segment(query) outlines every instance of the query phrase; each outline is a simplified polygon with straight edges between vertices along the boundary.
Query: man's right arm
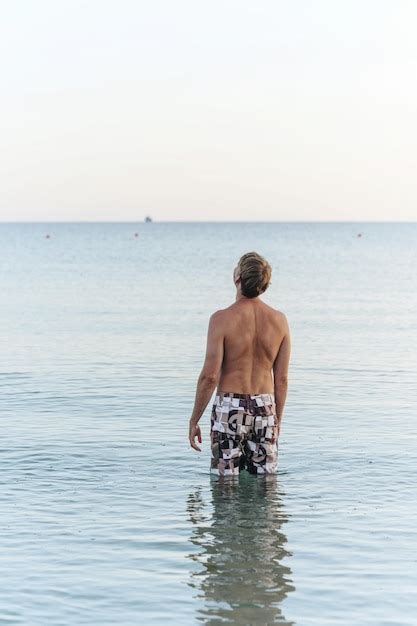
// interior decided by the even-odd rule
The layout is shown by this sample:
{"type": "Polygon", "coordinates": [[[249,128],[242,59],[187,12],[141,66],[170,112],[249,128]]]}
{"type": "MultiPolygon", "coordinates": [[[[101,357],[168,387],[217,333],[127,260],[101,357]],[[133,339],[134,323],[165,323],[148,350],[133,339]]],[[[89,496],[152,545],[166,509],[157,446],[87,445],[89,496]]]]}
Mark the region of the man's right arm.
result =
{"type": "Polygon", "coordinates": [[[282,312],[282,318],[284,335],[280,345],[279,350],[273,365],[274,383],[274,389],[276,408],[276,412],[278,420],[278,434],[279,434],[282,418],[285,403],[287,394],[288,382],[288,372],[291,348],[291,340],[288,322],[286,316],[282,312]]]}

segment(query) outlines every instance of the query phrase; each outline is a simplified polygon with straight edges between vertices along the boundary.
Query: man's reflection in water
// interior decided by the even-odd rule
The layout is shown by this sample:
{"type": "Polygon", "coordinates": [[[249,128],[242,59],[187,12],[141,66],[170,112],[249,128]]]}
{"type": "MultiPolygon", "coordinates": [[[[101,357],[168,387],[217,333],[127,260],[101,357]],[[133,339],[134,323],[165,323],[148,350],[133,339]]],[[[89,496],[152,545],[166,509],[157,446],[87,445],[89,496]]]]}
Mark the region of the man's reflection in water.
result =
{"type": "Polygon", "coordinates": [[[201,564],[202,569],[191,573],[190,585],[199,591],[198,596],[204,603],[204,607],[198,610],[197,620],[212,626],[222,624],[267,625],[277,623],[290,626],[296,624],[285,620],[279,607],[286,595],[295,589],[291,582],[291,569],[280,561],[291,554],[285,550],[286,537],[281,528],[287,521],[279,491],[277,475],[253,476],[244,472],[238,476],[217,477],[210,476],[212,504],[204,501],[200,488],[188,496],[187,510],[194,526],[190,541],[199,548],[199,553],[189,554],[190,558],[201,564]]]}

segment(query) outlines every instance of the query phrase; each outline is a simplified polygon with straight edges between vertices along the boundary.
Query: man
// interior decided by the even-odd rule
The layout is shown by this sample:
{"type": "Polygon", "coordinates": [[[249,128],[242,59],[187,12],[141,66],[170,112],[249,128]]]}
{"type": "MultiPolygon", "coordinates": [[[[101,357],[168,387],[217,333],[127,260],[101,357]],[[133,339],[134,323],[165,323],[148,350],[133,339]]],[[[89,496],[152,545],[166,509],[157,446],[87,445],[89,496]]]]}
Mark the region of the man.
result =
{"type": "Polygon", "coordinates": [[[288,372],[291,344],[288,322],[285,314],[265,304],[259,297],[270,286],[271,268],[268,262],[256,252],[249,252],[242,256],[234,270],[233,277],[236,288],[236,299],[232,305],[212,314],[209,321],[205,361],[198,379],[194,408],[189,423],[189,441],[192,448],[202,451],[195,441],[202,442],[201,431],[198,423],[217,385],[215,401],[212,407],[210,436],[211,446],[211,460],[210,471],[220,475],[238,474],[243,468],[254,474],[274,473],[277,469],[278,440],[288,384],[288,372]]]}

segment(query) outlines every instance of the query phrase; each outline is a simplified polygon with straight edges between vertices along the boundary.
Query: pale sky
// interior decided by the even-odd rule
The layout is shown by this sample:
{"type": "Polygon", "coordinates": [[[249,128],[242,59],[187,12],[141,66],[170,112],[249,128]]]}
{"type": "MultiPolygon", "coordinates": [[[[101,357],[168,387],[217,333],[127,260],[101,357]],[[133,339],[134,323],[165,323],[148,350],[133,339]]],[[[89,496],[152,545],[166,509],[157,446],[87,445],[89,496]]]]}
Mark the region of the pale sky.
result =
{"type": "Polygon", "coordinates": [[[417,2],[411,0],[55,0],[21,0],[2,3],[0,26],[1,81],[0,86],[0,220],[140,220],[148,213],[155,220],[417,220],[417,2]]]}

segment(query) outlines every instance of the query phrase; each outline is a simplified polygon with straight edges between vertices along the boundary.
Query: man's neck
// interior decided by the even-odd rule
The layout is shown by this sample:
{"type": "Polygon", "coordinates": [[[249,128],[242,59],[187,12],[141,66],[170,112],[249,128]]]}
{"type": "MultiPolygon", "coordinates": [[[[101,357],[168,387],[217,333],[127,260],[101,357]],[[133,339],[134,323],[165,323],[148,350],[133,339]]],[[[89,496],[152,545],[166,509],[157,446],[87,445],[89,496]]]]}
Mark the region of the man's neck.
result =
{"type": "Polygon", "coordinates": [[[245,300],[258,301],[259,299],[259,297],[249,298],[243,295],[239,292],[237,292],[236,295],[235,302],[242,301],[240,300],[245,300]]]}

